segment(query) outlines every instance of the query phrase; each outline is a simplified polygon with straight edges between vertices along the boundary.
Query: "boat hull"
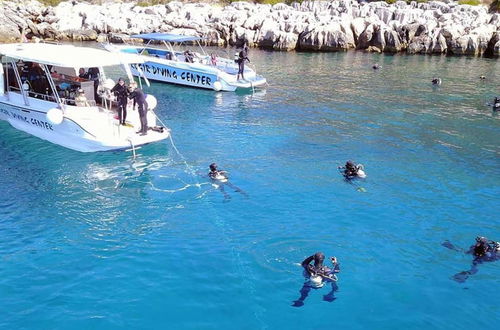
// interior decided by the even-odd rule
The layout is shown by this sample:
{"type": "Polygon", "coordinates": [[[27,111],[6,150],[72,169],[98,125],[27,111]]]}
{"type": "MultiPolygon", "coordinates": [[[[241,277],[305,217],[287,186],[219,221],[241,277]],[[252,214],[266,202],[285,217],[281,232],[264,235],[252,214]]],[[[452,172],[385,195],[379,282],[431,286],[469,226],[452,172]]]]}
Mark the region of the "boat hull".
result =
{"type": "Polygon", "coordinates": [[[264,86],[267,82],[264,77],[256,75],[255,71],[249,67],[245,67],[244,74],[245,79],[238,80],[238,66],[231,60],[224,58],[218,58],[217,65],[206,64],[210,61],[209,57],[198,56],[196,62],[186,62],[182,60],[183,55],[176,53],[178,60],[169,59],[165,58],[166,50],[146,48],[150,53],[154,52],[153,54],[145,55],[140,54],[144,47],[126,46],[120,46],[111,44],[107,44],[102,47],[111,52],[116,52],[122,54],[135,54],[145,62],[142,64],[130,64],[131,73],[135,76],[140,77],[144,76],[150,80],[212,90],[219,91],[234,91],[238,89],[252,89],[258,87],[264,86]]]}
{"type": "Polygon", "coordinates": [[[0,96],[0,120],[5,120],[13,127],[19,130],[39,138],[70,149],[82,152],[92,152],[130,149],[168,138],[170,133],[167,128],[162,132],[150,131],[147,135],[143,136],[135,134],[135,129],[122,127],[114,124],[106,129],[110,130],[109,134],[99,134],[96,132],[102,132],[102,126],[94,128],[79,120],[79,118],[73,118],[69,115],[65,115],[63,121],[59,124],[55,124],[50,122],[47,117],[47,109],[39,108],[32,106],[23,106],[16,104],[9,103],[5,96],[0,96]]]}

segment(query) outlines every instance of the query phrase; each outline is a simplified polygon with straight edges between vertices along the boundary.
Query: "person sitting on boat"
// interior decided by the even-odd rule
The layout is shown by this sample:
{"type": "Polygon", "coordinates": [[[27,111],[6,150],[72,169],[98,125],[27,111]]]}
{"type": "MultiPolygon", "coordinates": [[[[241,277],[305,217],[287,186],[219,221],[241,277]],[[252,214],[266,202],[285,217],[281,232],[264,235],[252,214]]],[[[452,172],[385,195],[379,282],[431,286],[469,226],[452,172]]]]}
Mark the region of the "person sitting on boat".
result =
{"type": "Polygon", "coordinates": [[[89,78],[89,74],[84,68],[80,68],[79,71],[79,78],[86,79],[88,80],[89,78]]]}
{"type": "Polygon", "coordinates": [[[187,50],[184,52],[185,62],[194,63],[194,59],[195,55],[189,50],[187,50]]]}
{"type": "Polygon", "coordinates": [[[49,87],[46,78],[45,74],[43,70],[38,63],[36,63],[32,62],[30,68],[29,66],[28,75],[28,79],[31,85],[33,90],[35,93],[35,97],[39,97],[46,92],[46,88],[49,87]]]}
{"type": "Polygon", "coordinates": [[[127,97],[129,93],[123,78],[119,78],[117,84],[110,90],[115,94],[118,105],[118,110],[119,124],[121,125],[125,125],[125,123],[127,115],[127,105],[128,101],[127,97]]]}
{"type": "Polygon", "coordinates": [[[343,170],[343,174],[346,179],[350,179],[358,177],[363,178],[367,177],[366,176],[364,172],[364,168],[362,164],[355,164],[352,160],[348,160],[345,165],[346,166],[339,166],[338,169],[343,170]]]}
{"type": "Polygon", "coordinates": [[[217,59],[216,54],[212,53],[210,56],[210,64],[213,66],[217,66],[217,59]]]}
{"type": "Polygon", "coordinates": [[[301,266],[305,269],[303,274],[306,279],[300,291],[301,296],[293,302],[292,306],[297,307],[303,306],[304,302],[312,288],[317,289],[323,287],[325,282],[328,282],[332,284],[332,291],[323,297],[324,300],[330,302],[335,300],[334,293],[338,288],[336,284],[337,278],[336,274],[340,272],[340,266],[336,258],[337,257],[329,257],[332,264],[332,269],[322,264],[325,258],[323,252],[318,252],[308,257],[302,261],[301,266]],[[313,265],[310,263],[314,261],[313,265]]]}
{"type": "Polygon", "coordinates": [[[78,106],[82,107],[86,107],[90,106],[86,97],[83,89],[79,88],[77,91],[77,94],[75,98],[75,105],[78,106]]]}
{"type": "Polygon", "coordinates": [[[217,168],[217,164],[215,163],[213,163],[209,165],[210,172],[208,174],[209,177],[213,180],[224,182],[228,180],[228,176],[227,172],[222,170],[220,172],[217,168]]]}
{"type": "Polygon", "coordinates": [[[237,60],[238,66],[238,70],[237,79],[238,81],[241,74],[241,79],[245,80],[244,75],[244,71],[245,61],[248,61],[250,64],[250,61],[248,57],[248,47],[246,46],[244,46],[243,50],[238,54],[238,58],[237,60]]]}
{"type": "Polygon", "coordinates": [[[146,100],[145,94],[141,89],[137,87],[137,83],[135,81],[131,81],[129,89],[130,93],[128,97],[133,100],[133,107],[134,110],[137,103],[138,108],[141,125],[140,129],[137,133],[141,135],[146,135],[148,130],[147,119],[147,110],[148,106],[146,100]]]}

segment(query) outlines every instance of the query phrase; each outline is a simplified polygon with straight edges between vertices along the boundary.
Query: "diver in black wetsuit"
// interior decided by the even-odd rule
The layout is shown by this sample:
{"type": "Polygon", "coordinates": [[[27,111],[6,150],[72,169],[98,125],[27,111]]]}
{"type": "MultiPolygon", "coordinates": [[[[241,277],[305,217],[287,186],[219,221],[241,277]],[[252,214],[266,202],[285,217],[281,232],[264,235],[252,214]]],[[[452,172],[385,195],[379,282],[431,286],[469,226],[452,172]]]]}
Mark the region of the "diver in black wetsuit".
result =
{"type": "Polygon", "coordinates": [[[241,74],[241,79],[245,80],[244,75],[244,71],[245,61],[248,61],[250,64],[250,61],[248,57],[248,48],[246,45],[240,53],[239,53],[237,61],[238,65],[238,70],[237,79],[238,81],[241,74]]]}
{"type": "Polygon", "coordinates": [[[117,99],[118,107],[118,112],[120,125],[125,125],[125,121],[127,116],[127,106],[128,100],[127,98],[129,94],[128,90],[123,79],[119,78],[118,82],[111,90],[111,92],[113,92],[117,99]]]}
{"type": "Polygon", "coordinates": [[[332,284],[332,290],[327,294],[323,296],[323,300],[331,302],[336,299],[333,294],[338,290],[338,286],[336,284],[337,278],[335,274],[340,273],[340,266],[335,256],[330,258],[333,268],[322,265],[325,258],[323,252],[318,252],[306,258],[301,264],[304,269],[304,276],[306,280],[300,291],[301,296],[293,302],[292,306],[297,307],[303,306],[304,302],[312,288],[317,289],[323,287],[325,281],[332,284]],[[310,265],[312,261],[314,261],[314,265],[310,265]]]}
{"type": "Polygon", "coordinates": [[[498,95],[496,98],[495,96],[492,106],[494,111],[500,110],[500,98],[498,95]]]}
{"type": "Polygon", "coordinates": [[[209,165],[210,172],[208,174],[209,178],[211,179],[213,183],[222,193],[226,201],[230,199],[230,195],[225,192],[224,186],[227,185],[235,191],[240,193],[245,196],[248,197],[247,193],[238,187],[234,185],[228,181],[228,171],[218,170],[216,162],[209,165]]]}
{"type": "Polygon", "coordinates": [[[133,81],[130,85],[130,93],[128,97],[134,100],[133,109],[137,103],[140,119],[141,125],[141,129],[137,133],[141,135],[147,135],[148,128],[147,121],[147,110],[148,106],[146,100],[145,95],[141,89],[137,87],[137,83],[133,81]]]}
{"type": "Polygon", "coordinates": [[[431,81],[432,83],[432,85],[437,86],[441,85],[442,81],[441,82],[441,78],[434,77],[431,81]]]}
{"type": "Polygon", "coordinates": [[[349,180],[358,177],[362,178],[366,177],[365,173],[363,172],[364,168],[362,164],[355,164],[352,160],[348,160],[345,165],[346,166],[339,166],[338,168],[346,179],[349,180]]]}
{"type": "Polygon", "coordinates": [[[469,276],[477,273],[478,271],[477,266],[484,262],[490,262],[500,260],[500,242],[490,241],[484,237],[476,237],[476,243],[473,245],[466,251],[462,249],[455,247],[452,243],[447,240],[442,245],[447,248],[460,252],[464,252],[467,254],[473,254],[473,259],[472,264],[470,270],[460,272],[456,274],[451,278],[456,281],[462,283],[466,281],[469,276]]]}

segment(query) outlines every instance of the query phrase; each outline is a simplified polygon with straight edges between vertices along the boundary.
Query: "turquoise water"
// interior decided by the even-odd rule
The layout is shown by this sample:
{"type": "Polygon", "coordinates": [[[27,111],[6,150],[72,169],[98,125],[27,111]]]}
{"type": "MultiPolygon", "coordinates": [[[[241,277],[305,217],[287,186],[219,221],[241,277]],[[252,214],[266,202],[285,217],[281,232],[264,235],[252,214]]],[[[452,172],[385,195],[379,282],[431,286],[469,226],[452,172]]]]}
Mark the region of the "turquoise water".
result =
{"type": "Polygon", "coordinates": [[[420,56],[389,56],[358,53],[282,53],[251,50],[252,63],[269,79],[270,87],[255,93],[220,93],[153,83],[151,90],[159,99],[158,113],[171,129],[180,157],[167,141],[140,149],[136,162],[126,153],[83,154],[59,147],[20,132],[1,121],[0,163],[0,329],[72,329],[159,328],[188,329],[478,329],[497,329],[500,319],[498,297],[500,262],[480,265],[478,273],[461,284],[450,279],[455,273],[469,269],[471,258],[440,246],[446,238],[465,249],[478,234],[500,240],[499,210],[500,176],[499,117],[483,104],[500,92],[500,61],[485,59],[420,56]],[[301,308],[290,306],[300,295],[303,279],[299,262],[316,251],[337,256],[342,266],[334,302],[323,301],[330,288],[312,290],[301,308]],[[205,178],[210,163],[214,161],[230,172],[231,181],[249,196],[225,187],[229,200],[205,178]],[[369,178],[354,185],[344,182],[336,167],[349,158],[364,164],[369,178]],[[433,75],[443,78],[443,85],[435,89],[429,84],[433,75]],[[383,66],[378,72],[370,68],[375,61],[383,66]]]}

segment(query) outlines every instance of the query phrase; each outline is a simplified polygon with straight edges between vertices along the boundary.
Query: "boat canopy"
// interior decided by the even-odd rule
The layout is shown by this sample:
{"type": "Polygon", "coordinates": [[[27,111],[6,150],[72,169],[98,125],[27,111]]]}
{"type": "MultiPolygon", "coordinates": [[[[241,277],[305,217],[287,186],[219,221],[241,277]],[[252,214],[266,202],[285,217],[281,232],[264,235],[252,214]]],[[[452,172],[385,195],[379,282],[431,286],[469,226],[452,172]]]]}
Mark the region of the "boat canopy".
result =
{"type": "Polygon", "coordinates": [[[0,54],[11,58],[18,59],[29,62],[33,62],[61,67],[82,68],[99,67],[139,63],[145,62],[139,56],[131,54],[123,54],[119,55],[100,49],[84,47],[76,47],[72,45],[62,45],[42,43],[18,43],[16,44],[8,44],[0,45],[0,54]]]}
{"type": "Polygon", "coordinates": [[[131,38],[137,38],[149,40],[157,40],[169,42],[179,42],[192,41],[201,40],[201,38],[196,36],[187,36],[174,34],[162,33],[148,33],[144,34],[132,35],[131,38]]]}

